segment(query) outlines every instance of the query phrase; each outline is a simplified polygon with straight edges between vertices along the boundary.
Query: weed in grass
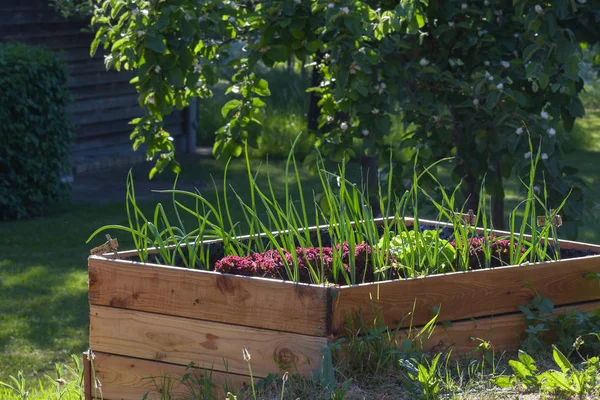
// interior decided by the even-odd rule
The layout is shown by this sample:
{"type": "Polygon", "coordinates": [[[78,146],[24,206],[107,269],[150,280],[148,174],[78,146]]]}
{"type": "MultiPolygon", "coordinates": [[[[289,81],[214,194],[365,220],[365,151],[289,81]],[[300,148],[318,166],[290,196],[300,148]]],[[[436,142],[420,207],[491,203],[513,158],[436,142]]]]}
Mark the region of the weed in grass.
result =
{"type": "MultiPolygon", "coordinates": [[[[4,400],[26,400],[30,399],[59,400],[84,400],[84,369],[78,357],[74,355],[72,357],[72,366],[59,363],[55,363],[55,376],[44,375],[46,386],[41,382],[38,388],[32,390],[27,387],[26,381],[22,371],[18,372],[17,376],[9,376],[9,382],[0,381],[0,397],[4,400]]],[[[97,396],[99,400],[103,396],[97,396]]]]}

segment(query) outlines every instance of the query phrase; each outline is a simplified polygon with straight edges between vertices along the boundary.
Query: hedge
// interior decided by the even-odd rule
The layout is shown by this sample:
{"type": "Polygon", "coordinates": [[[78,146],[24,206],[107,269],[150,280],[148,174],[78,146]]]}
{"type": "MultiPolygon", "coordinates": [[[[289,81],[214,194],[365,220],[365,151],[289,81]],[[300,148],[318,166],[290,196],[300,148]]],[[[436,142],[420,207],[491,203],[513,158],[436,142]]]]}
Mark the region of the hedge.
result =
{"type": "Polygon", "coordinates": [[[41,215],[51,204],[67,201],[70,195],[70,185],[62,182],[61,177],[69,173],[69,157],[74,139],[74,128],[66,109],[70,99],[66,63],[60,55],[50,51],[17,43],[0,43],[0,220],[17,219],[41,215]]]}

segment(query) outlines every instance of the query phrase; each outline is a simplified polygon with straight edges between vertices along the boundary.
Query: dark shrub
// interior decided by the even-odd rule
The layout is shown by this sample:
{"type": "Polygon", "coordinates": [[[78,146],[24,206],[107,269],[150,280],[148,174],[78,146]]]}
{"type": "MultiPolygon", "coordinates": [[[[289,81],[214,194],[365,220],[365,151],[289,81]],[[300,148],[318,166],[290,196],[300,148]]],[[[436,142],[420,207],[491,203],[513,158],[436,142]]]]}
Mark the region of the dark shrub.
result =
{"type": "Polygon", "coordinates": [[[66,110],[70,97],[67,86],[67,73],[66,64],[62,57],[49,51],[16,43],[0,43],[0,220],[29,217],[40,215],[47,205],[68,199],[70,192],[70,186],[61,182],[61,175],[68,171],[70,152],[74,137],[74,129],[66,110]]]}

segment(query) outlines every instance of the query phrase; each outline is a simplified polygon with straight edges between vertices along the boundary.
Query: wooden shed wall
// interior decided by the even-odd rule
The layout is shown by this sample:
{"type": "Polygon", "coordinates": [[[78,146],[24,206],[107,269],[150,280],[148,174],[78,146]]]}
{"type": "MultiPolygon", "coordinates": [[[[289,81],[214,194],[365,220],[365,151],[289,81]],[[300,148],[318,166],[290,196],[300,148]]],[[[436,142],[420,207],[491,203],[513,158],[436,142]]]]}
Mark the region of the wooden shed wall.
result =
{"type": "MultiPolygon", "coordinates": [[[[31,45],[36,45],[48,48],[54,51],[63,51],[68,63],[70,78],[70,85],[74,100],[69,110],[77,127],[77,139],[73,157],[76,163],[78,159],[108,156],[132,152],[129,137],[133,127],[127,123],[144,112],[138,105],[136,91],[129,81],[133,76],[132,72],[124,71],[105,70],[103,56],[99,51],[93,59],[89,54],[89,48],[94,34],[81,31],[87,27],[86,21],[74,20],[65,20],[52,10],[48,0],[0,0],[0,41],[18,41],[31,45]]],[[[184,136],[186,112],[176,112],[167,119],[166,128],[175,137],[178,151],[186,151],[186,141],[184,136]]]]}

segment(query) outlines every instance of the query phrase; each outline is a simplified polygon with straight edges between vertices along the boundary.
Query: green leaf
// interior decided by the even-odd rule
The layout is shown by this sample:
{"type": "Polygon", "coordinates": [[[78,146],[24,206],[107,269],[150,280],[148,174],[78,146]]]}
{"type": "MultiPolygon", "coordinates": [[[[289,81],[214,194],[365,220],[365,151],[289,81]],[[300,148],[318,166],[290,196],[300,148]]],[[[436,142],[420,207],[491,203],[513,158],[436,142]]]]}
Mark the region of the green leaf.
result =
{"type": "Polygon", "coordinates": [[[577,77],[579,72],[579,64],[580,60],[579,56],[575,55],[571,55],[567,58],[566,63],[566,70],[567,74],[573,77],[577,77]]]}
{"type": "Polygon", "coordinates": [[[573,366],[567,358],[556,346],[557,345],[552,345],[553,351],[553,356],[554,360],[564,374],[568,373],[570,371],[574,371],[574,367],[573,366]]]}
{"type": "Polygon", "coordinates": [[[585,114],[585,110],[584,106],[582,102],[578,97],[574,97],[569,105],[567,105],[567,108],[571,115],[575,118],[580,118],[584,116],[585,114]]]}
{"type": "Polygon", "coordinates": [[[503,388],[507,388],[511,387],[515,384],[515,380],[514,377],[508,376],[500,376],[493,381],[496,385],[501,387],[503,388]]]}
{"type": "Polygon", "coordinates": [[[157,53],[162,54],[166,53],[167,49],[167,48],[164,42],[164,37],[159,35],[160,36],[149,36],[145,39],[144,44],[145,47],[150,49],[157,53]]]}
{"type": "Polygon", "coordinates": [[[222,107],[221,112],[223,118],[227,118],[231,111],[240,107],[242,101],[235,99],[229,101],[222,107]]]}
{"type": "Polygon", "coordinates": [[[268,86],[268,82],[264,79],[260,79],[255,85],[253,88],[254,93],[255,93],[260,96],[270,96],[271,93],[268,86]]]}
{"type": "Polygon", "coordinates": [[[538,82],[541,89],[545,89],[548,86],[550,79],[549,75],[545,73],[540,73],[538,77],[538,82]]]}
{"type": "Polygon", "coordinates": [[[535,44],[530,44],[532,45],[527,46],[523,52],[523,62],[528,62],[531,58],[541,47],[535,44]]]}
{"type": "Polygon", "coordinates": [[[531,371],[523,364],[520,362],[515,360],[511,360],[510,359],[509,364],[513,370],[513,371],[517,377],[523,380],[525,380],[532,375],[531,371]]]}
{"type": "Polygon", "coordinates": [[[531,102],[528,97],[521,93],[521,92],[507,88],[505,91],[504,91],[506,95],[514,100],[519,104],[526,107],[531,105],[531,102]]]}

